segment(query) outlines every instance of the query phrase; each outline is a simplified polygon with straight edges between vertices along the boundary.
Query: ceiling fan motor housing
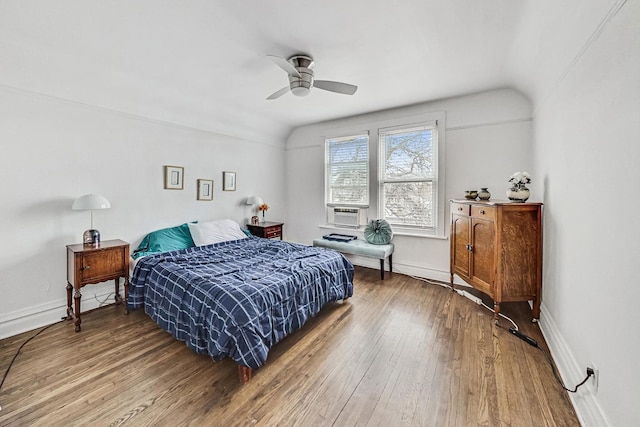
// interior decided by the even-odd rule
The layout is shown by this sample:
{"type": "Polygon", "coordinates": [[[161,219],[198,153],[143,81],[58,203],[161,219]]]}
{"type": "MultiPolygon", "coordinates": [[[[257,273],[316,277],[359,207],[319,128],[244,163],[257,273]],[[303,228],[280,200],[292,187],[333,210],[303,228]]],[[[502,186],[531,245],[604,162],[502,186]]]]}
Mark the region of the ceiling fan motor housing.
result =
{"type": "Polygon", "coordinates": [[[289,58],[288,60],[296,69],[300,73],[300,77],[289,75],[290,89],[293,94],[297,96],[307,96],[310,92],[310,90],[313,85],[314,77],[314,73],[312,69],[314,65],[313,59],[307,56],[301,55],[296,55],[289,58]]]}

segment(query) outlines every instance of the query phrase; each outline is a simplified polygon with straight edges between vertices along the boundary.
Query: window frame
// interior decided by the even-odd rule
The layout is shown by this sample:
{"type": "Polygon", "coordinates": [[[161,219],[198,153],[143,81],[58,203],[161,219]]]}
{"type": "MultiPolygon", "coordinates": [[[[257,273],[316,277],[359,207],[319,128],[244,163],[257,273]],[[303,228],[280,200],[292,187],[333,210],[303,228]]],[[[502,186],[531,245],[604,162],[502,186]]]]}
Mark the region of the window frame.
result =
{"type": "Polygon", "coordinates": [[[386,219],[385,214],[385,193],[384,188],[385,184],[422,183],[431,183],[432,190],[431,205],[434,207],[431,212],[432,217],[431,226],[425,226],[405,224],[395,224],[389,221],[395,230],[403,230],[407,232],[422,234],[436,234],[438,226],[438,196],[440,192],[439,185],[439,152],[438,121],[432,121],[406,124],[383,128],[379,128],[377,141],[378,147],[378,160],[377,171],[378,181],[377,185],[378,195],[378,217],[386,219]],[[433,172],[429,177],[415,178],[388,178],[386,175],[387,166],[386,159],[386,148],[385,137],[391,134],[398,134],[429,130],[432,132],[432,149],[433,151],[432,160],[434,164],[433,168],[433,172]]]}
{"type": "MultiPolygon", "coordinates": [[[[371,135],[378,135],[380,129],[401,128],[409,127],[424,123],[435,123],[437,132],[437,175],[437,195],[435,199],[434,214],[434,228],[429,230],[407,227],[393,226],[394,235],[400,235],[440,239],[446,239],[445,231],[445,193],[445,158],[446,136],[446,111],[435,111],[431,112],[408,114],[401,116],[383,119],[378,113],[374,118],[353,118],[344,122],[342,126],[332,126],[321,131],[322,147],[326,150],[324,142],[328,139],[363,134],[369,135],[369,205],[350,205],[354,207],[368,208],[369,220],[381,217],[382,203],[379,193],[379,145],[378,138],[372,138],[371,135]]],[[[336,204],[328,204],[327,169],[327,157],[326,152],[322,154],[324,159],[325,205],[325,211],[336,204]]],[[[337,228],[333,225],[325,224],[326,228],[337,228]]]]}
{"type": "Polygon", "coordinates": [[[355,207],[364,207],[368,208],[371,198],[371,166],[370,162],[371,158],[371,139],[368,131],[360,131],[358,132],[348,132],[344,135],[325,137],[324,140],[324,152],[325,197],[325,203],[326,207],[342,206],[355,207]],[[366,180],[366,188],[365,193],[366,199],[361,203],[338,202],[330,200],[330,191],[331,187],[330,182],[329,166],[330,164],[329,160],[330,153],[328,148],[330,141],[339,140],[344,140],[360,138],[361,137],[367,137],[366,180]]]}

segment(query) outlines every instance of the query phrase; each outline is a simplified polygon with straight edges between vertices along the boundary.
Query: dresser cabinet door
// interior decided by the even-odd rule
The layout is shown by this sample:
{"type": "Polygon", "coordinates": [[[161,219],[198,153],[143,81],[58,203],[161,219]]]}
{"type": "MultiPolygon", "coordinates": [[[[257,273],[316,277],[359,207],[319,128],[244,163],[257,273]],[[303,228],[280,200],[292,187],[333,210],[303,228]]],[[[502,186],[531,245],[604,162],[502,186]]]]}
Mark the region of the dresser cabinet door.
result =
{"type": "Polygon", "coordinates": [[[495,226],[494,222],[483,219],[471,217],[471,243],[472,247],[471,268],[470,277],[475,287],[484,292],[493,295],[492,288],[494,281],[495,259],[495,249],[494,244],[495,234],[494,230],[495,226]]]}
{"type": "Polygon", "coordinates": [[[470,237],[469,216],[454,215],[452,216],[451,233],[452,242],[451,247],[451,264],[452,272],[464,278],[470,278],[470,250],[469,252],[470,237]]]}

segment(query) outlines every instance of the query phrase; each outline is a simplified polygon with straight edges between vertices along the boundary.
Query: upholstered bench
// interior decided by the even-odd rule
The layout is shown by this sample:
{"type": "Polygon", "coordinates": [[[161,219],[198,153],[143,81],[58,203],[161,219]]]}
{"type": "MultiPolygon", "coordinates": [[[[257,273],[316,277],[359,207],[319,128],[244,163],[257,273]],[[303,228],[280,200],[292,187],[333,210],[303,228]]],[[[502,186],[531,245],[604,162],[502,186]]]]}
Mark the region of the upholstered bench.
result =
{"type": "Polygon", "coordinates": [[[344,253],[366,256],[380,259],[380,267],[381,279],[384,280],[384,262],[385,258],[389,257],[389,271],[392,272],[392,256],[394,249],[394,244],[392,243],[381,245],[370,244],[364,240],[358,239],[347,242],[336,241],[320,238],[313,240],[313,246],[329,248],[344,253]]]}

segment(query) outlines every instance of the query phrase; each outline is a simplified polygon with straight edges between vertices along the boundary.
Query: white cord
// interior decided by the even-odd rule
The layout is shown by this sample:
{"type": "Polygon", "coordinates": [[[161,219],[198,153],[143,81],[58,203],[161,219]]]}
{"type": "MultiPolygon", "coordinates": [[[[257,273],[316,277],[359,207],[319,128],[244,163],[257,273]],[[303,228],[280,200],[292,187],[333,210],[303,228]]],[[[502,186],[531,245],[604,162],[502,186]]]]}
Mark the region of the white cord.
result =
{"type": "Polygon", "coordinates": [[[106,303],[111,297],[111,296],[115,294],[112,292],[102,301],[101,301],[98,299],[96,294],[94,294],[94,298],[99,302],[99,306],[97,307],[100,307],[106,303]]]}
{"type": "Polygon", "coordinates": [[[444,282],[436,281],[419,277],[413,276],[409,276],[417,280],[423,281],[430,284],[437,285],[441,286],[450,290],[452,290],[452,286],[444,282]]]}
{"type": "MultiPolygon", "coordinates": [[[[454,289],[451,285],[444,282],[437,281],[409,275],[413,278],[417,280],[423,281],[430,284],[438,285],[451,290],[452,289],[456,291],[460,295],[466,297],[472,301],[484,307],[488,310],[495,313],[494,309],[491,308],[485,304],[478,298],[462,290],[454,289]]],[[[518,325],[510,318],[502,313],[498,313],[499,316],[509,321],[514,326],[515,330],[519,330],[518,325]]]]}

